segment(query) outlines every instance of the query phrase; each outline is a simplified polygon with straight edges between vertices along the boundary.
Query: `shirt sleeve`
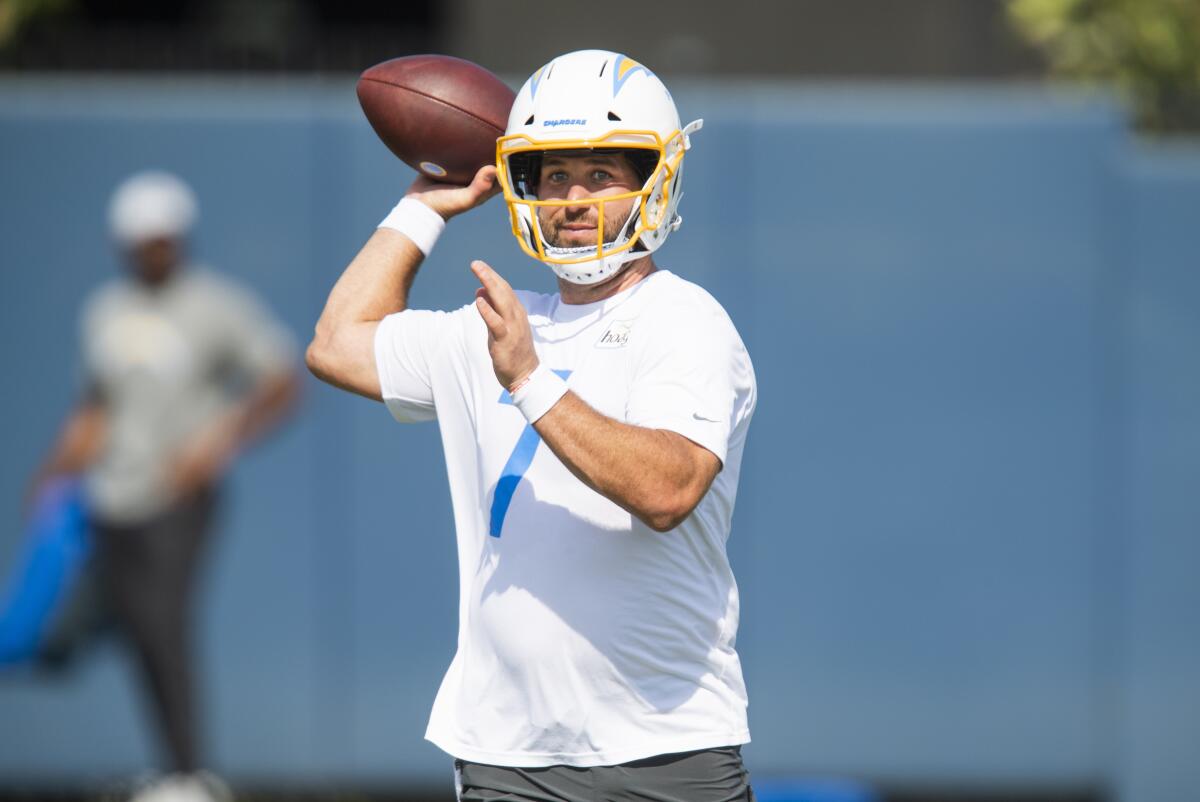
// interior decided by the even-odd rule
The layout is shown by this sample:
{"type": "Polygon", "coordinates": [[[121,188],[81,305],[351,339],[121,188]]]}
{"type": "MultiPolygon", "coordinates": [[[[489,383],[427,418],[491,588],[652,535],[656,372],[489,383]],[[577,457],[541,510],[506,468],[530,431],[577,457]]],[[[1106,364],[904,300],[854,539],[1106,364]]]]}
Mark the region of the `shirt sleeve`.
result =
{"type": "Polygon", "coordinates": [[[432,367],[442,361],[451,338],[452,316],[442,311],[407,310],[384,318],[377,327],[374,343],[375,356],[382,397],[389,411],[396,420],[403,423],[428,421],[436,419],[432,367]]]}
{"type": "Polygon", "coordinates": [[[228,342],[233,344],[230,351],[237,369],[241,374],[259,378],[293,370],[297,360],[298,349],[295,337],[255,295],[244,288],[226,285],[219,301],[219,312],[217,316],[224,328],[223,335],[228,342]]]}
{"type": "Polygon", "coordinates": [[[734,422],[739,356],[744,350],[723,315],[712,314],[703,309],[686,308],[673,310],[640,338],[643,350],[635,364],[626,411],[626,422],[639,426],[673,431],[709,450],[724,463],[734,422]]]}

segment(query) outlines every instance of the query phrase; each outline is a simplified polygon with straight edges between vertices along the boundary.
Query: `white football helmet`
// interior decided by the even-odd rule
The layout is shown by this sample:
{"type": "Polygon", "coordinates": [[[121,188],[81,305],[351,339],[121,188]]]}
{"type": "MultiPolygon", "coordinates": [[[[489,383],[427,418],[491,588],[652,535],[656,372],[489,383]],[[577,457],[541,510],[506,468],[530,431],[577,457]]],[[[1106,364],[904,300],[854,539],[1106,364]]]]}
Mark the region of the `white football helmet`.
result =
{"type": "Polygon", "coordinates": [[[511,111],[505,135],[497,140],[497,167],[514,234],[525,253],[549,265],[560,278],[578,284],[594,284],[612,276],[622,264],[656,250],[683,221],[676,211],[681,197],[681,176],[684,153],[690,146],[689,135],[703,126],[699,119],[681,128],[679,114],[665,85],[645,67],[626,56],[609,51],[585,50],[560,56],[533,73],[520,90],[511,111]],[[547,150],[615,149],[626,151],[643,181],[640,190],[585,200],[540,200],[536,194],[542,155],[547,150]],[[556,247],[545,239],[538,218],[539,207],[597,205],[599,217],[596,244],[580,247],[556,247]],[[629,218],[612,241],[603,242],[604,203],[629,198],[637,199],[629,218]]]}

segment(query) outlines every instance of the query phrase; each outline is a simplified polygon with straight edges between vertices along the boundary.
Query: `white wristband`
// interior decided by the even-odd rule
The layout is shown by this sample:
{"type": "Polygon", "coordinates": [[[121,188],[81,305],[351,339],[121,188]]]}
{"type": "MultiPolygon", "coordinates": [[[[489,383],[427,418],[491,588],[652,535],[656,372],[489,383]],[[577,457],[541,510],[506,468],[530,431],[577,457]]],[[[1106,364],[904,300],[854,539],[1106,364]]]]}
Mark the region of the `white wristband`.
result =
{"type": "Polygon", "coordinates": [[[380,228],[389,228],[399,232],[408,238],[421,250],[424,255],[428,256],[446,225],[446,221],[438,213],[415,198],[405,197],[399,202],[378,226],[380,228]]]}
{"type": "Polygon", "coordinates": [[[534,423],[549,411],[569,390],[566,381],[540,363],[526,380],[517,389],[512,395],[513,403],[530,423],[534,423]]]}

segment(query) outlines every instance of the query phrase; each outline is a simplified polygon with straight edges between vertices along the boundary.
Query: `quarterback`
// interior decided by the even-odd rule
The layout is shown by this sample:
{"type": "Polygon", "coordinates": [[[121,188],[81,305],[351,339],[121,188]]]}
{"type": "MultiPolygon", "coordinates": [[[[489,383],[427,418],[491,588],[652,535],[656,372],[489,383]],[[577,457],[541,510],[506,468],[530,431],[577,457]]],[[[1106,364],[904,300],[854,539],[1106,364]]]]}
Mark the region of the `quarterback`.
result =
{"type": "Polygon", "coordinates": [[[724,309],[703,289],[655,265],[653,254],[682,222],[678,212],[684,158],[700,120],[683,126],[667,88],[651,71],[621,54],[591,50],[562,55],[532,75],[518,94],[494,164],[482,168],[468,187],[450,187],[419,177],[334,284],[306,357],[311,371],[331,384],[383,402],[398,422],[439,422],[449,478],[459,557],[460,601],[458,647],[436,697],[425,737],[454,757],[460,800],[670,800],[713,802],[753,799],[739,749],[749,740],[746,693],[737,651],[738,593],[726,553],[742,455],[756,398],[754,373],[745,347],[724,309]],[[407,298],[417,270],[449,220],[501,192],[520,248],[557,274],[557,294],[517,292],[484,261],[470,264],[480,286],[472,303],[452,312],[409,310],[407,298]]]}

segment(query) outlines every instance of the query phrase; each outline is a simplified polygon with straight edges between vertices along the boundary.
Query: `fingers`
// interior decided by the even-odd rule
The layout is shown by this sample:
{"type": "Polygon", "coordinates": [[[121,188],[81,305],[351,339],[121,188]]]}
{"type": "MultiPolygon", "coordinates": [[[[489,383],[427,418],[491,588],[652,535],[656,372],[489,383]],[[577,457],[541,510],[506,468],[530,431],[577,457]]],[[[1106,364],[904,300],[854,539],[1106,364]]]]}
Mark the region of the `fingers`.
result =
{"type": "Polygon", "coordinates": [[[500,191],[499,184],[497,180],[497,169],[495,165],[491,164],[482,167],[478,170],[469,187],[475,194],[481,198],[485,198],[495,194],[500,191]]]}
{"type": "Polygon", "coordinates": [[[472,271],[487,292],[489,301],[495,310],[506,318],[513,312],[514,306],[519,304],[510,285],[486,263],[480,260],[474,260],[470,265],[472,271]]]}
{"type": "Polygon", "coordinates": [[[511,287],[500,275],[485,262],[481,260],[473,260],[470,264],[470,268],[484,287],[494,294],[498,292],[513,294],[511,287]]]}
{"type": "Polygon", "coordinates": [[[475,305],[489,330],[492,337],[498,340],[503,338],[507,332],[507,326],[503,318],[493,307],[489,301],[485,289],[481,288],[476,291],[475,305]]]}
{"type": "Polygon", "coordinates": [[[452,185],[436,182],[419,173],[406,192],[405,197],[416,197],[448,220],[453,217],[478,206],[500,191],[495,165],[485,165],[479,169],[469,184],[465,186],[452,185]]]}
{"type": "Polygon", "coordinates": [[[483,261],[475,260],[469,266],[481,285],[476,291],[475,305],[489,332],[488,348],[497,379],[505,388],[511,388],[516,380],[532,371],[538,365],[538,358],[533,344],[529,319],[520,299],[505,280],[483,261]]]}
{"type": "Polygon", "coordinates": [[[467,208],[473,208],[483,203],[491,197],[499,192],[499,185],[496,179],[497,171],[495,165],[485,165],[479,169],[469,184],[457,191],[461,199],[461,203],[467,208]]]}

